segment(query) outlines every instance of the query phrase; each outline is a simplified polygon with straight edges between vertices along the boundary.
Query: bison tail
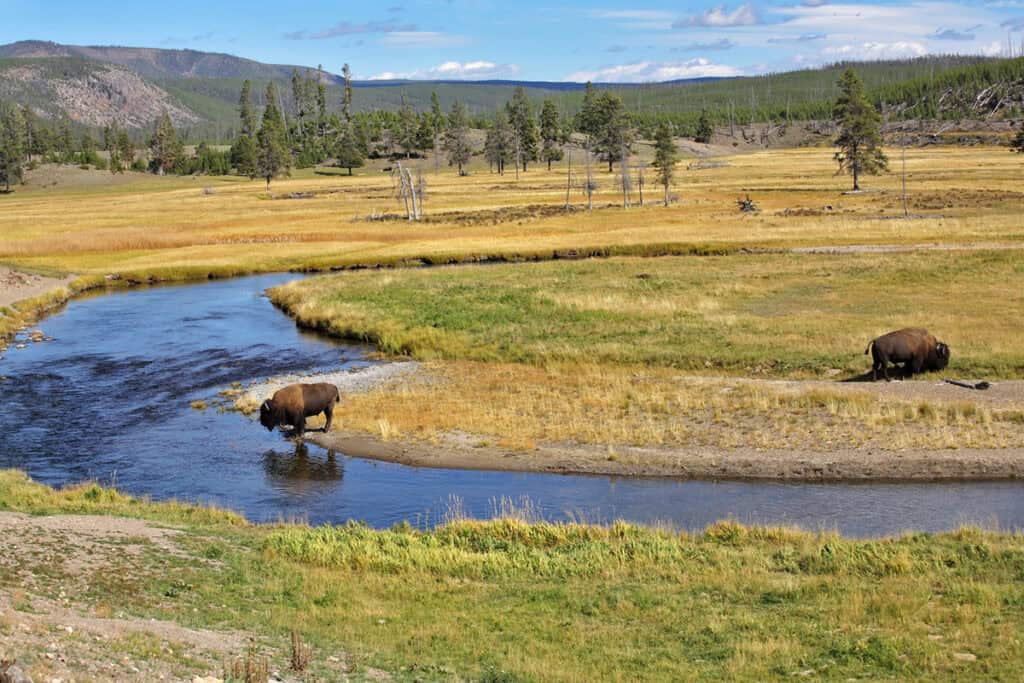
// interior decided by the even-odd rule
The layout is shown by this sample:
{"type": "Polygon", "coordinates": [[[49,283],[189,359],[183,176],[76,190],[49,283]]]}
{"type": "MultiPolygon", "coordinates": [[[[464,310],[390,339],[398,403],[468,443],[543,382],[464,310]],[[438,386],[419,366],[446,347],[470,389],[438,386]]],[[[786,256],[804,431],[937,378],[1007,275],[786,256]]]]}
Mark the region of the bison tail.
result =
{"type": "Polygon", "coordinates": [[[874,344],[874,340],[870,341],[864,353],[866,355],[870,352],[873,344],[874,344]]]}

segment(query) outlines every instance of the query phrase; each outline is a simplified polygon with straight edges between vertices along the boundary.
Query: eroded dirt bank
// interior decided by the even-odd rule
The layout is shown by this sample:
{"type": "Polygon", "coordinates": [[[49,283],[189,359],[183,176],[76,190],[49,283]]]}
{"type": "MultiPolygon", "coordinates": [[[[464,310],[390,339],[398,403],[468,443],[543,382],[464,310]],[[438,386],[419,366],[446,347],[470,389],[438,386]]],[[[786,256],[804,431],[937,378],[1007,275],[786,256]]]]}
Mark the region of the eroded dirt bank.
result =
{"type": "Polygon", "coordinates": [[[421,467],[630,476],[665,476],[708,479],[759,479],[801,481],[972,480],[1024,478],[1024,449],[965,449],[886,451],[874,449],[838,449],[825,451],[734,449],[695,447],[676,448],[617,446],[611,448],[579,444],[543,444],[530,451],[516,451],[488,445],[470,435],[448,435],[438,444],[415,441],[384,441],[369,435],[333,431],[329,433],[308,433],[307,438],[325,448],[355,456],[421,467]]]}

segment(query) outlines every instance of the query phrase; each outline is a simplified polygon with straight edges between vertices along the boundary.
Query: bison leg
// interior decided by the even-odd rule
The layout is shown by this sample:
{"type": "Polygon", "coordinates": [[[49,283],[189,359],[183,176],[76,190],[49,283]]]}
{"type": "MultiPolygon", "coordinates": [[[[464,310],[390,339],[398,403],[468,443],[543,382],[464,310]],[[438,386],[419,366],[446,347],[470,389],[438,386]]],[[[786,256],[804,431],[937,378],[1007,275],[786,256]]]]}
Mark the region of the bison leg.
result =
{"type": "Polygon", "coordinates": [[[292,419],[293,427],[294,430],[297,435],[302,436],[305,430],[305,416],[299,410],[292,419]]]}
{"type": "Polygon", "coordinates": [[[333,411],[333,405],[329,404],[324,411],[326,419],[324,430],[325,433],[330,431],[332,421],[333,411]]]}

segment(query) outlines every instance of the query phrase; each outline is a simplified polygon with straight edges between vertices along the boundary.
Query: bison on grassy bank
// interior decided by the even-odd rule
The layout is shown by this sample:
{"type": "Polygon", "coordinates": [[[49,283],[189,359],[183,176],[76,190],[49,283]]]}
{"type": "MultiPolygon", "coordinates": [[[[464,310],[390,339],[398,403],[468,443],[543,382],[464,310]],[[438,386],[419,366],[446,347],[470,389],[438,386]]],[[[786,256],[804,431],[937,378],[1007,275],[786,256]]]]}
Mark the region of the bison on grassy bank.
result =
{"type": "Polygon", "coordinates": [[[883,335],[869,342],[865,355],[870,351],[873,357],[872,380],[877,380],[877,374],[880,369],[886,381],[890,380],[887,366],[891,362],[894,366],[903,362],[902,376],[906,377],[926,371],[935,371],[944,369],[948,364],[950,357],[949,347],[922,328],[907,328],[883,335]]]}
{"type": "Polygon", "coordinates": [[[323,412],[326,417],[325,432],[330,429],[334,404],[341,400],[337,386],[327,383],[317,383],[315,384],[291,384],[275,392],[273,397],[264,401],[260,408],[260,423],[270,431],[281,425],[290,425],[298,435],[303,435],[306,418],[323,412]]]}

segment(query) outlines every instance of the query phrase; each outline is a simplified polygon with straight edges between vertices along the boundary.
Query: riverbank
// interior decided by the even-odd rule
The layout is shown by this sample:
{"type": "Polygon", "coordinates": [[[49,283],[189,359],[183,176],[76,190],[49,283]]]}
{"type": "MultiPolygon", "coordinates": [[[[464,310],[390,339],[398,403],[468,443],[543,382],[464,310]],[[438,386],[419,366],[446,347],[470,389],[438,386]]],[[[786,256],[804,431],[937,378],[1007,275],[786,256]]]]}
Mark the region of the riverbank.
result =
{"type": "Polygon", "coordinates": [[[420,531],[407,525],[377,532],[358,524],[314,528],[298,524],[253,525],[223,510],[135,499],[91,483],[55,491],[8,469],[0,474],[0,527],[12,541],[0,561],[0,658],[11,659],[35,680],[109,678],[131,682],[225,675],[224,663],[252,661],[283,680],[653,680],[763,680],[815,676],[834,678],[1019,679],[1023,673],[1024,596],[1019,580],[1024,536],[973,529],[864,541],[778,528],[749,527],[723,521],[695,534],[616,523],[609,526],[535,523],[515,517],[483,522],[462,518],[456,508],[438,528],[420,531]],[[292,634],[310,648],[302,672],[293,670],[292,634]]]}
{"type": "Polygon", "coordinates": [[[819,451],[780,449],[690,447],[680,448],[567,444],[540,444],[529,450],[516,450],[492,446],[483,436],[466,434],[445,434],[435,442],[382,440],[379,436],[331,431],[327,434],[309,433],[307,438],[324,448],[352,456],[420,467],[498,471],[743,480],[770,480],[795,482],[1000,480],[1024,478],[1024,449],[1004,449],[910,450],[894,452],[881,450],[840,448],[819,451]]]}

